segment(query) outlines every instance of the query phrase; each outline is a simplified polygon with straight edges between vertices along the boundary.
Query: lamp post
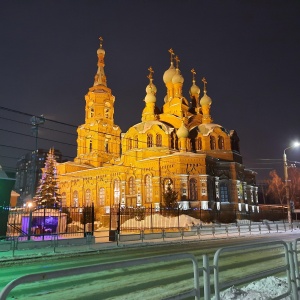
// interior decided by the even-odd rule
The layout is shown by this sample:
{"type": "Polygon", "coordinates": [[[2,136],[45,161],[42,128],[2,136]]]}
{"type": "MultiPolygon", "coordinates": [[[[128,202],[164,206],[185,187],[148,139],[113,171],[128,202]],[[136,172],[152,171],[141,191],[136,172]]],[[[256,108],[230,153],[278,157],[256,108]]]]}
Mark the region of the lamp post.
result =
{"type": "Polygon", "coordinates": [[[288,171],[287,161],[286,150],[300,146],[300,143],[298,142],[294,142],[293,145],[284,149],[283,154],[284,173],[285,188],[287,204],[288,218],[288,222],[290,227],[292,222],[291,211],[291,205],[289,197],[290,197],[289,192],[290,192],[289,188],[288,171]]]}
{"type": "Polygon", "coordinates": [[[32,127],[31,127],[33,135],[34,135],[35,139],[35,153],[33,163],[33,179],[32,183],[31,192],[32,197],[33,197],[36,189],[37,179],[38,174],[37,169],[37,163],[38,145],[38,133],[39,125],[41,125],[45,123],[45,118],[42,114],[40,117],[36,116],[31,117],[30,120],[32,127]]]}

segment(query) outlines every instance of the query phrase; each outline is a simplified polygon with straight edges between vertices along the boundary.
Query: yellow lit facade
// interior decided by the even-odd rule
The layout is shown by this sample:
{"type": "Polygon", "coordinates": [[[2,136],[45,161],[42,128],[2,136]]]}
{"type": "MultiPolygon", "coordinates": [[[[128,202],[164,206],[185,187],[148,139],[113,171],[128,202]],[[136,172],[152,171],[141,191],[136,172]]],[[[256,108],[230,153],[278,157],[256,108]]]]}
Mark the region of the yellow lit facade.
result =
{"type": "Polygon", "coordinates": [[[254,172],[245,169],[239,150],[239,138],[234,130],[228,131],[221,126],[213,122],[210,112],[212,101],[207,92],[207,81],[203,78],[203,91],[202,96],[195,79],[196,72],[191,70],[192,85],[190,89],[189,102],[182,93],[184,80],[179,68],[179,59],[170,48],[170,68],[162,75],[167,91],[161,108],[157,107],[156,88],[153,82],[153,69],[149,68],[149,83],[146,88],[145,106],[141,114],[141,122],[131,127],[124,134],[114,122],[114,109],[119,107],[107,84],[104,68],[105,52],[100,38],[100,47],[97,52],[98,58],[98,68],[93,85],[85,97],[85,124],[78,126],[77,155],[74,161],[58,164],[59,183],[64,205],[71,206],[82,206],[94,203],[95,207],[107,208],[116,205],[131,207],[160,207],[162,203],[162,194],[170,182],[173,190],[178,192],[178,201],[182,207],[199,207],[203,209],[218,208],[231,202],[239,210],[248,210],[257,211],[258,203],[254,172]]]}

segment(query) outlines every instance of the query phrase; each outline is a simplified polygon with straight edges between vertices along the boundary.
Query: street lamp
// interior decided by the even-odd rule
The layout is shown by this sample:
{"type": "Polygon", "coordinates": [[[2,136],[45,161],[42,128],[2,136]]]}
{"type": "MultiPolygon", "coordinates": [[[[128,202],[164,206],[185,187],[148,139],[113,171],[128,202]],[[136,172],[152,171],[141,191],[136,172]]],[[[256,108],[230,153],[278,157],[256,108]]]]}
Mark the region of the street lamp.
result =
{"type": "Polygon", "coordinates": [[[33,135],[34,135],[35,139],[35,154],[33,162],[33,179],[31,188],[31,192],[32,198],[35,193],[37,182],[37,178],[38,174],[37,169],[37,164],[38,144],[38,133],[39,125],[41,125],[45,123],[45,118],[42,114],[40,117],[36,116],[31,117],[30,120],[32,127],[31,127],[33,135]]]}
{"type": "Polygon", "coordinates": [[[288,216],[288,222],[291,227],[292,220],[291,215],[291,205],[289,197],[290,197],[289,193],[289,189],[288,172],[287,159],[286,154],[286,150],[300,146],[300,143],[298,142],[294,142],[291,146],[284,149],[283,154],[284,172],[285,189],[286,195],[287,204],[288,216]]]}

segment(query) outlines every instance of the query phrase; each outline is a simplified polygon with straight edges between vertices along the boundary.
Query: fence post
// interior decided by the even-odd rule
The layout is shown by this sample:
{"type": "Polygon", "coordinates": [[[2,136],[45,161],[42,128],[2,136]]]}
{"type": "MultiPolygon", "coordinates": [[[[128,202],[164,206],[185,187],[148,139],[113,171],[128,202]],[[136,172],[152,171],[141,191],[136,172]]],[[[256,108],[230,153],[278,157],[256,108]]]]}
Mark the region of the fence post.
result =
{"type": "Polygon", "coordinates": [[[292,291],[292,295],[293,299],[298,299],[298,294],[296,282],[295,264],[293,253],[293,250],[292,243],[290,242],[287,243],[288,249],[288,257],[290,268],[291,283],[292,291]]]}
{"type": "Polygon", "coordinates": [[[55,252],[57,245],[58,247],[58,235],[56,234],[52,234],[51,239],[52,239],[53,251],[55,254],[56,250],[55,252]]]}
{"type": "Polygon", "coordinates": [[[27,239],[30,240],[31,238],[31,234],[32,220],[32,211],[30,208],[29,215],[29,219],[27,233],[28,235],[27,239]]]}
{"type": "Polygon", "coordinates": [[[207,254],[204,254],[203,257],[203,280],[204,296],[204,300],[209,300],[211,299],[210,290],[210,272],[209,259],[207,254]]]}
{"type": "Polygon", "coordinates": [[[259,231],[261,235],[261,225],[259,223],[259,231]]]}
{"type": "Polygon", "coordinates": [[[140,230],[140,236],[142,243],[144,239],[144,230],[140,230]]]}
{"type": "Polygon", "coordinates": [[[240,224],[238,224],[238,233],[240,237],[240,224]]]}

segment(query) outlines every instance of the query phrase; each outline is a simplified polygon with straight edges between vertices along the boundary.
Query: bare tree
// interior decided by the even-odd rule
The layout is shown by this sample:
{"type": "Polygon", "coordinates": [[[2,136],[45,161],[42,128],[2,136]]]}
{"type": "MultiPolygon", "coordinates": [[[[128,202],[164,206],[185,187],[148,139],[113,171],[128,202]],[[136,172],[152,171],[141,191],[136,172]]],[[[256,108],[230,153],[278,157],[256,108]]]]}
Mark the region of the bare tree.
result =
{"type": "Polygon", "coordinates": [[[282,205],[284,204],[285,200],[286,191],[285,190],[285,184],[281,178],[281,176],[280,178],[275,170],[272,170],[269,174],[271,178],[266,182],[268,182],[268,186],[267,195],[271,196],[274,199],[275,203],[279,203],[282,205]]]}

